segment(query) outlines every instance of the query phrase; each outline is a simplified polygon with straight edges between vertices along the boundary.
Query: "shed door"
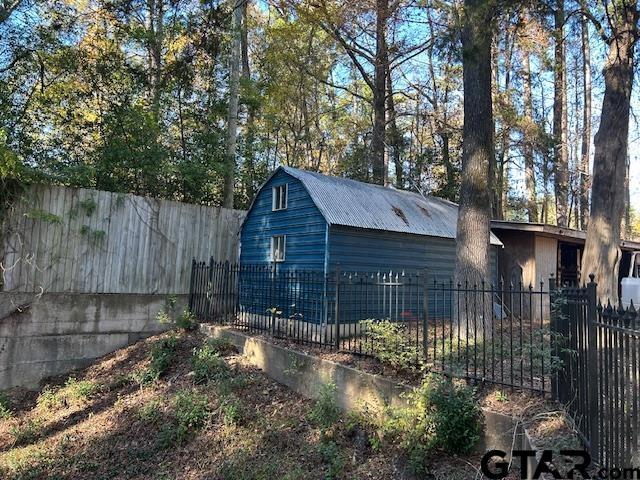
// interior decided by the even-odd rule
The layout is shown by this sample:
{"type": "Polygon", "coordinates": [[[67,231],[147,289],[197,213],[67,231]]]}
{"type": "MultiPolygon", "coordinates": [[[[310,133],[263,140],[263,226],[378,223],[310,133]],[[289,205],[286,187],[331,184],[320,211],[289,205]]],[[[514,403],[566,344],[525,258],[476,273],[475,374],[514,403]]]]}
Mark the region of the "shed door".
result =
{"type": "Polygon", "coordinates": [[[558,245],[558,270],[557,277],[560,281],[560,285],[576,285],[580,282],[580,277],[582,250],[582,246],[578,245],[559,242],[558,245]]]}

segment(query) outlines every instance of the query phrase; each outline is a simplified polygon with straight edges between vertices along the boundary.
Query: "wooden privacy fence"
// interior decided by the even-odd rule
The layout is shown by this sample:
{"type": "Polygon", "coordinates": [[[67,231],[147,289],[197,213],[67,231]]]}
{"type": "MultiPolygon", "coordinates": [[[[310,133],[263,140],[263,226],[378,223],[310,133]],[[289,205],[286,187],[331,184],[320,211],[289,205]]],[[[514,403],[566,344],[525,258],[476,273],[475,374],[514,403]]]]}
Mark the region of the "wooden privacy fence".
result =
{"type": "Polygon", "coordinates": [[[192,255],[196,252],[203,256],[212,254],[218,260],[238,260],[239,234],[245,212],[102,191],[41,185],[31,187],[15,201],[5,216],[0,233],[0,291],[17,292],[137,293],[146,294],[188,294],[192,255]]]}

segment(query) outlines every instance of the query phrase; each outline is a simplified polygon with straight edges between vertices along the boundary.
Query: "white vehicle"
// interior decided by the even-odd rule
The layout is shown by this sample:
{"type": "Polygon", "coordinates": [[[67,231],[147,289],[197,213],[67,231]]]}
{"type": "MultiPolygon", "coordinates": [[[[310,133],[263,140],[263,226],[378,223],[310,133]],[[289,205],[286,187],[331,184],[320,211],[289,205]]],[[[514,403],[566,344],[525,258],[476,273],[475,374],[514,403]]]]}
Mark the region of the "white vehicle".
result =
{"type": "Polygon", "coordinates": [[[628,276],[622,279],[621,284],[621,300],[624,307],[628,308],[633,300],[634,308],[638,309],[640,306],[640,252],[634,252],[631,258],[630,267],[628,276]]]}

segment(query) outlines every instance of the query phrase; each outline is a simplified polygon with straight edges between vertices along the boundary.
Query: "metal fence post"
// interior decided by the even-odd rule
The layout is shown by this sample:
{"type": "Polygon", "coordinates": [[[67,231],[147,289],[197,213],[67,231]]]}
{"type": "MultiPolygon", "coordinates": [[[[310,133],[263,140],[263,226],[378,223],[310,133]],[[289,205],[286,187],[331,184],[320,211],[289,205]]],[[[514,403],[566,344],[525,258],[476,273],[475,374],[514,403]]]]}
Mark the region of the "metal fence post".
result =
{"type": "Polygon", "coordinates": [[[188,307],[190,312],[194,315],[194,291],[195,285],[194,285],[196,265],[196,260],[194,256],[192,259],[191,273],[190,277],[189,294],[188,307]]]}
{"type": "MultiPolygon", "coordinates": [[[[556,307],[555,303],[557,294],[556,283],[555,278],[552,273],[549,279],[550,323],[551,338],[550,338],[552,343],[551,348],[551,354],[557,358],[560,356],[560,350],[557,339],[554,335],[558,334],[558,327],[556,307]]],[[[559,371],[554,371],[551,376],[551,392],[553,400],[558,400],[559,394],[559,371]]],[[[544,311],[540,311],[541,317],[544,315],[544,311]]],[[[541,305],[541,310],[544,310],[544,305],[541,305]]]]}
{"type": "Polygon", "coordinates": [[[335,346],[336,350],[340,350],[340,336],[341,338],[340,329],[340,278],[341,272],[340,265],[339,262],[336,266],[335,275],[335,322],[334,320],[335,330],[334,336],[335,342],[335,346]]]}
{"type": "MultiPolygon", "coordinates": [[[[428,269],[425,268],[423,271],[423,331],[422,335],[423,351],[423,355],[426,361],[428,354],[428,292],[428,269]]],[[[434,360],[435,363],[435,357],[434,360]]]]}
{"type": "Polygon", "coordinates": [[[598,358],[597,311],[597,285],[594,274],[589,274],[590,281],[587,285],[587,316],[586,320],[587,324],[588,340],[588,357],[587,374],[590,379],[596,379],[588,390],[589,394],[588,406],[589,410],[590,439],[589,439],[591,456],[594,462],[598,462],[600,445],[599,430],[600,417],[599,412],[599,381],[598,358]]]}
{"type": "Polygon", "coordinates": [[[208,281],[207,290],[209,294],[207,301],[207,305],[206,314],[205,320],[209,320],[213,317],[212,313],[212,309],[215,301],[214,292],[213,278],[214,270],[214,261],[213,256],[210,256],[208,271],[208,281]]]}

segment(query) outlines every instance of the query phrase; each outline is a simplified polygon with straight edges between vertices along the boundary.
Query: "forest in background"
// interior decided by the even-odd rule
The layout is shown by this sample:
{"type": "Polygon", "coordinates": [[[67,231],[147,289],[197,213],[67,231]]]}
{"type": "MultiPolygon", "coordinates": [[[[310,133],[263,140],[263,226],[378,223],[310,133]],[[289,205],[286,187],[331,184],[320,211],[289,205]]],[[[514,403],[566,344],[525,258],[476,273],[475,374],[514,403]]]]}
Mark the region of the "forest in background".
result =
{"type": "MultiPolygon", "coordinates": [[[[155,196],[189,202],[247,208],[259,186],[278,165],[284,164],[459,200],[463,128],[462,2],[433,0],[357,0],[353,2],[293,0],[1,0],[0,5],[0,171],[1,177],[155,196]]],[[[585,229],[589,214],[590,165],[604,87],[601,69],[608,50],[597,24],[607,26],[607,1],[534,0],[515,2],[484,2],[499,8],[491,44],[491,69],[493,113],[492,218],[537,221],[585,229]]],[[[640,221],[630,202],[627,168],[626,201],[623,229],[626,238],[640,234],[640,221]]]]}

